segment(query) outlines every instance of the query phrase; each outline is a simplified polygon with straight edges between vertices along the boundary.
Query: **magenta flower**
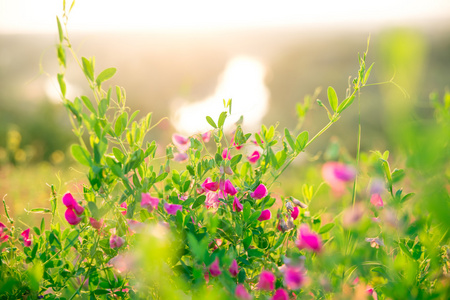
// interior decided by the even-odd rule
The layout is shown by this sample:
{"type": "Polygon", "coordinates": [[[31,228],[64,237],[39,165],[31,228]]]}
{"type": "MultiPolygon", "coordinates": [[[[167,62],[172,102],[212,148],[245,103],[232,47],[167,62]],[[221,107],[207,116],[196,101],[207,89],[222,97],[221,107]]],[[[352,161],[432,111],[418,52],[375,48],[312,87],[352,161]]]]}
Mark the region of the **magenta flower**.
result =
{"type": "Polygon", "coordinates": [[[218,190],[219,188],[219,184],[218,182],[214,182],[208,177],[203,183],[202,185],[201,185],[204,190],[210,191],[214,191],[214,192],[218,190]]]}
{"type": "Polygon", "coordinates": [[[243,205],[242,205],[237,197],[235,197],[233,203],[233,211],[238,212],[242,211],[243,209],[243,205]]]}
{"type": "Polygon", "coordinates": [[[130,231],[135,233],[136,232],[141,231],[145,226],[145,224],[141,222],[135,220],[129,219],[127,221],[129,228],[130,231]]]}
{"type": "Polygon", "coordinates": [[[76,214],[71,208],[67,208],[66,212],[65,213],[65,218],[70,225],[76,225],[80,223],[82,219],[82,218],[76,215],[76,214]]]}
{"type": "Polygon", "coordinates": [[[328,162],[323,165],[322,170],[322,175],[325,181],[331,188],[336,196],[341,196],[345,191],[346,186],[346,182],[352,181],[356,176],[356,171],[354,167],[338,162],[328,162]]]}
{"type": "Polygon", "coordinates": [[[231,140],[232,146],[234,146],[236,150],[240,150],[242,147],[242,145],[238,145],[234,140],[234,135],[231,140]]]}
{"type": "Polygon", "coordinates": [[[209,266],[209,271],[211,275],[211,276],[215,277],[219,276],[222,272],[221,272],[218,258],[216,257],[215,261],[209,266]]]}
{"type": "Polygon", "coordinates": [[[276,280],[276,279],[275,275],[268,271],[262,271],[260,275],[258,286],[259,289],[264,290],[270,291],[274,289],[274,284],[276,280]]]}
{"type": "Polygon", "coordinates": [[[142,193],[141,196],[141,207],[147,209],[148,213],[152,213],[154,209],[157,209],[159,202],[159,198],[153,197],[151,197],[149,193],[142,193]]]}
{"type": "Polygon", "coordinates": [[[110,241],[110,247],[113,248],[118,248],[122,246],[125,242],[125,239],[114,234],[114,235],[111,236],[110,241]]]}
{"type": "Polygon", "coordinates": [[[263,221],[271,219],[271,211],[268,209],[262,211],[260,216],[258,218],[259,221],[263,221]]]}
{"type": "Polygon", "coordinates": [[[380,195],[381,194],[374,193],[376,194],[372,194],[370,201],[370,203],[377,207],[383,207],[384,205],[384,203],[380,195]]]}
{"type": "Polygon", "coordinates": [[[296,206],[295,206],[292,211],[291,214],[291,218],[292,216],[293,220],[296,220],[298,218],[299,214],[299,208],[296,206]]]}
{"type": "Polygon", "coordinates": [[[173,204],[165,203],[164,202],[164,207],[167,213],[172,215],[176,215],[178,210],[182,211],[182,205],[173,204]]]}
{"type": "Polygon", "coordinates": [[[121,211],[122,215],[123,215],[125,216],[127,212],[127,204],[128,203],[124,202],[120,205],[120,207],[126,209],[123,211],[121,211]]]}
{"type": "Polygon", "coordinates": [[[271,300],[289,300],[289,296],[287,292],[284,289],[280,288],[281,289],[276,290],[275,294],[272,296],[271,300]]]}
{"type": "Polygon", "coordinates": [[[179,150],[181,152],[186,152],[190,146],[190,139],[179,134],[173,134],[172,136],[172,140],[174,144],[179,150]]]}
{"type": "Polygon", "coordinates": [[[260,158],[260,152],[256,150],[249,156],[248,155],[248,159],[250,163],[256,163],[260,158]]]}
{"type": "Polygon", "coordinates": [[[252,300],[253,297],[249,294],[244,286],[245,285],[240,284],[236,286],[235,294],[236,298],[237,298],[241,300],[252,300]]]}
{"type": "Polygon", "coordinates": [[[264,184],[260,184],[255,190],[255,191],[250,194],[250,195],[252,198],[261,199],[267,196],[268,194],[267,188],[266,188],[264,184]]]}
{"type": "Polygon", "coordinates": [[[320,252],[322,245],[321,239],[320,238],[316,233],[312,232],[306,224],[302,224],[300,227],[297,240],[295,242],[297,247],[301,250],[305,248],[316,252],[320,252]]]}
{"type": "Polygon", "coordinates": [[[176,162],[178,162],[182,163],[187,161],[188,159],[188,154],[184,152],[178,152],[174,154],[174,158],[172,159],[176,162]]]}
{"type": "Polygon", "coordinates": [[[303,272],[301,268],[287,266],[284,270],[284,281],[286,286],[290,289],[291,289],[295,290],[300,288],[303,284],[305,280],[305,277],[303,272]]]}
{"type": "Polygon", "coordinates": [[[91,226],[96,229],[100,229],[103,225],[103,220],[101,220],[99,221],[92,217],[89,218],[91,226]]]}
{"type": "Polygon", "coordinates": [[[29,237],[30,230],[29,228],[25,230],[21,233],[21,235],[23,238],[24,245],[25,247],[29,247],[31,244],[31,239],[29,237]]]}
{"type": "Polygon", "coordinates": [[[227,179],[224,184],[224,186],[223,190],[226,195],[229,195],[227,194],[234,196],[237,192],[236,188],[234,186],[229,179],[227,179]]]}
{"type": "Polygon", "coordinates": [[[239,271],[238,266],[236,259],[234,259],[229,269],[230,274],[234,277],[236,277],[237,276],[239,271]]]}
{"type": "Polygon", "coordinates": [[[0,244],[1,242],[5,242],[7,241],[9,237],[6,233],[7,229],[5,225],[4,224],[0,222],[0,244]]]}
{"type": "Polygon", "coordinates": [[[201,133],[201,137],[204,143],[208,143],[210,141],[211,133],[212,132],[208,131],[206,132],[202,134],[201,133]]]}
{"type": "Polygon", "coordinates": [[[69,192],[65,194],[64,193],[62,200],[64,205],[68,208],[72,209],[77,213],[75,214],[80,215],[84,212],[84,208],[80,205],[79,204],[69,192]]]}
{"type": "Polygon", "coordinates": [[[210,209],[211,208],[216,209],[220,203],[219,196],[217,193],[212,192],[208,192],[207,194],[206,192],[206,197],[205,204],[206,208],[210,209]]]}
{"type": "Polygon", "coordinates": [[[231,160],[231,153],[228,149],[224,149],[222,153],[222,157],[224,160],[229,159],[227,160],[231,160]]]}

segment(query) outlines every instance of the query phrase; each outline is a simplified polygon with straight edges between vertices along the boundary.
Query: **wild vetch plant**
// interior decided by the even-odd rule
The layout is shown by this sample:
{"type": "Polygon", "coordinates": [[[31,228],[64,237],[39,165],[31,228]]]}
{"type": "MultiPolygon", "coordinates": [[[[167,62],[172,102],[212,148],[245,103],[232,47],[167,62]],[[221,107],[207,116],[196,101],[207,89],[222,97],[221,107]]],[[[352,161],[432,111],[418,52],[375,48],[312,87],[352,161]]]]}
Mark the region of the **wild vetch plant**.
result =
{"type": "MultiPolygon", "coordinates": [[[[399,187],[406,171],[398,169],[391,170],[388,152],[358,153],[357,159],[351,159],[336,151],[333,161],[324,162],[320,170],[323,181],[316,184],[299,182],[299,196],[279,194],[273,191],[273,186],[288,167],[309,145],[338,120],[367,84],[372,66],[366,68],[366,51],[359,59],[359,69],[341,102],[332,86],[327,89],[328,105],[317,101],[326,111],[330,122],[314,136],[301,130],[302,120],[310,106],[309,100],[298,105],[299,125],[295,131],[263,125],[258,133],[245,133],[239,122],[231,136],[223,130],[232,108],[232,101],[224,102],[224,110],[218,118],[206,117],[212,130],[189,137],[174,134],[164,157],[156,157],[157,143],[147,139],[146,134],[153,129],[151,112],[137,121],[139,111],[131,112],[126,105],[126,93],[123,87],[106,87],[105,82],[116,74],[115,67],[97,72],[94,58],[78,57],[67,34],[67,20],[74,3],[57,22],[59,36],[57,50],[60,72],[57,76],[63,103],[70,115],[74,133],[80,141],[70,147],[73,157],[86,168],[87,183],[81,191],[68,191],[61,194],[52,188],[51,209],[36,209],[52,215],[51,224],[33,228],[19,229],[5,207],[7,224],[0,223],[0,289],[1,299],[35,298],[54,299],[88,298],[93,299],[231,299],[311,299],[396,299],[445,298],[449,296],[447,229],[411,205],[414,194],[399,187]],[[79,65],[92,92],[90,96],[67,99],[65,77],[69,56],[79,65]],[[310,211],[310,206],[326,198],[332,198],[333,208],[310,211]]],[[[436,104],[441,119],[448,123],[450,95],[446,95],[445,104],[436,104]]]]}

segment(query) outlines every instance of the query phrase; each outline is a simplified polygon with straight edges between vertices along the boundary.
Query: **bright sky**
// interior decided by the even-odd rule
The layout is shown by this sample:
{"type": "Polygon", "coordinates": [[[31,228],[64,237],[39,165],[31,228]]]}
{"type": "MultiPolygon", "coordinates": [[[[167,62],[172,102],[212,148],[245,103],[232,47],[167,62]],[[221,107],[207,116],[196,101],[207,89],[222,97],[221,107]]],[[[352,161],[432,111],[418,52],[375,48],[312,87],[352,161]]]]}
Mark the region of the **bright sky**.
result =
{"type": "MultiPolygon", "coordinates": [[[[77,0],[70,17],[70,31],[85,31],[108,30],[112,31],[143,30],[202,30],[291,26],[310,26],[349,25],[353,26],[398,24],[404,22],[450,20],[450,0],[378,0],[374,1],[360,0],[287,0],[270,1],[260,0],[229,0],[225,1],[195,0],[77,0]]],[[[61,15],[62,0],[0,0],[0,33],[22,33],[55,32],[55,15],[61,15]]],[[[71,5],[71,0],[67,0],[67,7],[71,5]]]]}

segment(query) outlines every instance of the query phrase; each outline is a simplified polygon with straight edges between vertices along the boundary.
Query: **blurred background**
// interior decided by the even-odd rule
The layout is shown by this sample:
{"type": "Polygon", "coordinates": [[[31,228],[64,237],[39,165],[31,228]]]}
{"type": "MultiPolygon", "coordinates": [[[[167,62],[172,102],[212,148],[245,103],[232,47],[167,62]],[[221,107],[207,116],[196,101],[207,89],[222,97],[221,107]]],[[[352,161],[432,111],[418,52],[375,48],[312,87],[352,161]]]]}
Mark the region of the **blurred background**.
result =
{"type": "MultiPolygon", "coordinates": [[[[362,150],[394,150],[399,143],[397,125],[412,117],[430,117],[434,111],[427,105],[430,92],[444,93],[450,82],[450,2],[443,0],[378,1],[374,2],[349,0],[337,1],[228,1],[224,2],[202,1],[114,1],[108,0],[85,1],[79,0],[70,12],[68,28],[72,43],[80,56],[96,56],[96,72],[109,67],[117,67],[117,75],[107,83],[123,86],[127,92],[127,101],[132,110],[140,109],[142,116],[152,110],[154,120],[168,117],[149,135],[160,143],[162,149],[169,143],[172,133],[179,132],[188,135],[209,129],[204,116],[209,115],[216,119],[223,108],[222,99],[233,98],[233,115],[230,120],[236,120],[244,114],[244,129],[256,131],[262,123],[269,125],[279,122],[279,129],[286,127],[293,129],[297,125],[296,104],[321,86],[323,91],[316,97],[326,103],[326,87],[333,86],[343,101],[350,76],[355,77],[358,69],[358,53],[365,52],[370,35],[370,44],[367,64],[375,62],[369,83],[393,81],[402,88],[390,83],[364,88],[361,95],[362,150]]],[[[55,15],[62,16],[62,1],[0,0],[0,198],[7,194],[6,200],[14,213],[22,213],[24,204],[36,199],[49,199],[48,183],[56,184],[63,190],[82,183],[85,177],[78,167],[73,168],[68,148],[74,140],[67,113],[59,100],[56,75],[59,70],[56,55],[57,31],[55,15]]],[[[309,149],[311,155],[324,152],[330,141],[339,142],[353,156],[356,151],[358,120],[358,105],[353,105],[331,129],[309,149]]],[[[83,74],[73,60],[68,60],[68,99],[89,93],[83,74]]],[[[313,100],[303,128],[313,134],[322,128],[328,121],[326,113],[313,100]]]]}

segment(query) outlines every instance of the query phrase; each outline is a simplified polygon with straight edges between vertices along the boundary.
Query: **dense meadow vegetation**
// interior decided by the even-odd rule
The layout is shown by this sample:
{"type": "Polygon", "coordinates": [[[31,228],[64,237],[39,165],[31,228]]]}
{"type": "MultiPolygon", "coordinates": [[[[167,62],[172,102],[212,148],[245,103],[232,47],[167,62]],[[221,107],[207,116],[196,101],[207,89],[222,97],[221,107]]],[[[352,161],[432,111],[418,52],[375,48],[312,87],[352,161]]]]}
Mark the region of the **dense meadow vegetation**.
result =
{"type": "MultiPolygon", "coordinates": [[[[60,68],[57,78],[63,104],[69,114],[76,142],[71,147],[71,154],[76,162],[76,171],[63,175],[74,180],[68,191],[59,189],[58,182],[33,193],[51,193],[47,207],[35,207],[31,198],[13,200],[29,202],[27,213],[44,216],[36,227],[16,220],[6,202],[15,195],[4,196],[0,227],[0,299],[308,299],[450,299],[449,249],[450,207],[450,93],[431,93],[429,105],[434,111],[432,119],[409,114],[393,122],[392,133],[400,142],[399,157],[392,157],[388,149],[360,150],[362,134],[360,122],[357,135],[358,149],[352,152],[333,141],[317,155],[311,156],[305,150],[318,141],[330,127],[337,126],[350,107],[359,106],[364,99],[362,91],[373,87],[370,75],[374,65],[366,61],[369,47],[357,57],[359,68],[351,79],[345,93],[341,95],[331,85],[324,93],[307,96],[297,105],[298,123],[294,128],[281,128],[277,125],[262,126],[259,132],[244,132],[241,119],[230,132],[223,129],[233,108],[232,100],[223,100],[224,109],[221,115],[206,117],[212,129],[192,136],[174,135],[162,155],[155,140],[147,138],[149,131],[158,130],[150,112],[138,120],[139,112],[128,108],[125,88],[106,84],[116,74],[115,67],[97,71],[95,58],[79,57],[67,33],[69,7],[57,21],[58,33],[57,57],[60,68]],[[66,99],[67,60],[74,60],[84,74],[92,94],[66,99]],[[304,129],[304,120],[312,106],[318,106],[328,118],[328,123],[315,133],[304,129]],[[301,166],[294,169],[298,176],[290,171],[301,160],[301,166]],[[290,176],[287,186],[282,177],[290,176]]],[[[20,135],[10,130],[8,159],[14,163],[21,160],[20,135]]],[[[54,162],[62,161],[64,154],[53,153],[54,162]]],[[[390,79],[384,85],[398,85],[390,79]]],[[[34,178],[17,178],[29,182],[34,178]]]]}

